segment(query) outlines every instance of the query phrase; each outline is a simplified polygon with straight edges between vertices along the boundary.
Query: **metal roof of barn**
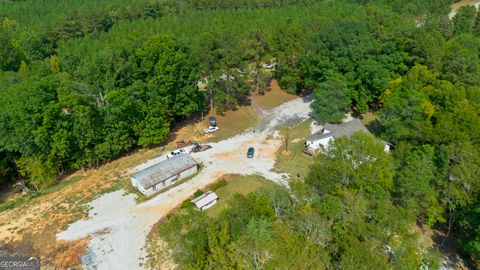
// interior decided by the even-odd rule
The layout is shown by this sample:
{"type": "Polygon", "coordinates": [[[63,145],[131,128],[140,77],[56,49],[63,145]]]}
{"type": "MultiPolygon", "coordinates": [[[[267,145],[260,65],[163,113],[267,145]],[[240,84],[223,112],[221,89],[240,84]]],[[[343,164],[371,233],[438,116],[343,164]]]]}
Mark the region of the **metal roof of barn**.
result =
{"type": "Polygon", "coordinates": [[[136,179],[142,186],[145,190],[169,178],[179,174],[184,171],[198,165],[197,164],[194,159],[188,154],[179,154],[160,162],[153,165],[130,176],[136,179]]]}

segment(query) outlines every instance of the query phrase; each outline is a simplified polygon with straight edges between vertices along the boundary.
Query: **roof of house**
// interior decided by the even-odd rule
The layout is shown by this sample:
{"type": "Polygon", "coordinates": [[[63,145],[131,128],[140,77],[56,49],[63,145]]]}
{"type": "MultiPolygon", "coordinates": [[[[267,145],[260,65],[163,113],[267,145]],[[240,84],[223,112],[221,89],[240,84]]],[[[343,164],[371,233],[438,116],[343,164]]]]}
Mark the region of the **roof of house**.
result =
{"type": "Polygon", "coordinates": [[[325,129],[311,135],[308,139],[310,141],[316,141],[324,138],[333,137],[348,136],[358,131],[363,131],[369,133],[368,129],[361,123],[359,119],[353,119],[353,120],[339,124],[331,124],[329,123],[325,124],[324,128],[325,129]]]}
{"type": "Polygon", "coordinates": [[[201,208],[206,205],[207,205],[213,201],[217,200],[218,198],[217,194],[216,193],[212,191],[208,191],[202,195],[190,201],[193,203],[199,208],[201,208]]]}
{"type": "Polygon", "coordinates": [[[145,190],[165,180],[197,165],[195,161],[190,155],[186,154],[179,154],[172,157],[148,167],[130,176],[138,181],[138,182],[145,190]]]}

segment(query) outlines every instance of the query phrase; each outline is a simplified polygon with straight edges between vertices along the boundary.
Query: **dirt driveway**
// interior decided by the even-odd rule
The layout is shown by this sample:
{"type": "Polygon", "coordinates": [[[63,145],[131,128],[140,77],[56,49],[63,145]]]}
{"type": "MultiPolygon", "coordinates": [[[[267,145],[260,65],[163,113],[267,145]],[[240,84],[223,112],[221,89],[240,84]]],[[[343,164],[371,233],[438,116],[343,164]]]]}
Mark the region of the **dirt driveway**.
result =
{"type": "Polygon", "coordinates": [[[90,203],[89,219],[78,221],[72,224],[64,231],[57,234],[57,238],[70,241],[90,237],[86,254],[82,258],[82,263],[86,269],[143,269],[142,260],[146,255],[143,249],[147,235],[154,224],[182,202],[191,196],[197,189],[201,189],[216,181],[221,176],[227,174],[258,174],[268,179],[281,184],[286,184],[287,176],[272,171],[275,161],[275,155],[282,142],[276,138],[275,131],[278,126],[308,119],[310,111],[310,101],[298,98],[283,104],[278,107],[264,112],[262,119],[257,127],[242,134],[211,144],[213,148],[207,151],[191,154],[195,159],[205,165],[202,171],[192,179],[161,194],[141,204],[136,205],[134,194],[127,194],[122,190],[103,195],[90,203]],[[246,159],[246,152],[249,146],[255,147],[255,157],[251,159],[246,159]]]}

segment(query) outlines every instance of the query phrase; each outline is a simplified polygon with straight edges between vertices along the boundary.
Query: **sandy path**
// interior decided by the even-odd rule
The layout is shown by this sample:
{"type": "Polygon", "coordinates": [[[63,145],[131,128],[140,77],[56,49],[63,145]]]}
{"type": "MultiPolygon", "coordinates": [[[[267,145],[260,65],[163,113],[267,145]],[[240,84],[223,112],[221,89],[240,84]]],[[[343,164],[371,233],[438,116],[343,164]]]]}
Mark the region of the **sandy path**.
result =
{"type": "Polygon", "coordinates": [[[201,189],[214,182],[221,176],[225,174],[259,174],[280,184],[286,184],[286,176],[272,171],[275,161],[275,155],[282,142],[278,140],[269,138],[268,134],[272,134],[278,126],[308,119],[310,111],[310,101],[299,98],[285,103],[278,107],[265,112],[259,125],[255,128],[244,133],[219,142],[211,144],[213,148],[207,151],[191,154],[197,161],[203,162],[205,166],[201,172],[191,180],[173,188],[137,206],[133,194],[125,195],[123,190],[118,191],[103,195],[90,203],[91,208],[88,220],[80,220],[70,225],[67,230],[57,234],[57,238],[71,241],[91,236],[87,252],[82,258],[83,265],[87,269],[142,269],[142,259],[145,255],[143,249],[147,235],[154,224],[174,208],[193,194],[197,189],[201,189]],[[246,159],[246,149],[251,146],[256,147],[255,158],[251,159],[246,159]]]}

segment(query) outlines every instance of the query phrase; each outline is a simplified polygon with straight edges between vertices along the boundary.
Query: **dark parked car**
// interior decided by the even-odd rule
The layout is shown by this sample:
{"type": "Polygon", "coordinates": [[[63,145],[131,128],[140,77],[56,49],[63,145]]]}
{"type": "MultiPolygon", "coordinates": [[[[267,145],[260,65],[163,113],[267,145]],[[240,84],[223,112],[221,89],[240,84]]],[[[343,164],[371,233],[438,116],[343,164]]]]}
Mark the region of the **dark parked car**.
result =
{"type": "Polygon", "coordinates": [[[209,149],[213,147],[210,145],[201,145],[197,143],[195,143],[191,150],[191,151],[195,153],[198,152],[204,151],[209,149]]]}
{"type": "Polygon", "coordinates": [[[249,147],[251,148],[248,148],[247,154],[247,158],[252,158],[254,157],[254,153],[255,151],[253,147],[249,147]]]}
{"type": "Polygon", "coordinates": [[[217,122],[215,117],[209,117],[209,120],[210,126],[215,127],[217,126],[217,122]]]}

